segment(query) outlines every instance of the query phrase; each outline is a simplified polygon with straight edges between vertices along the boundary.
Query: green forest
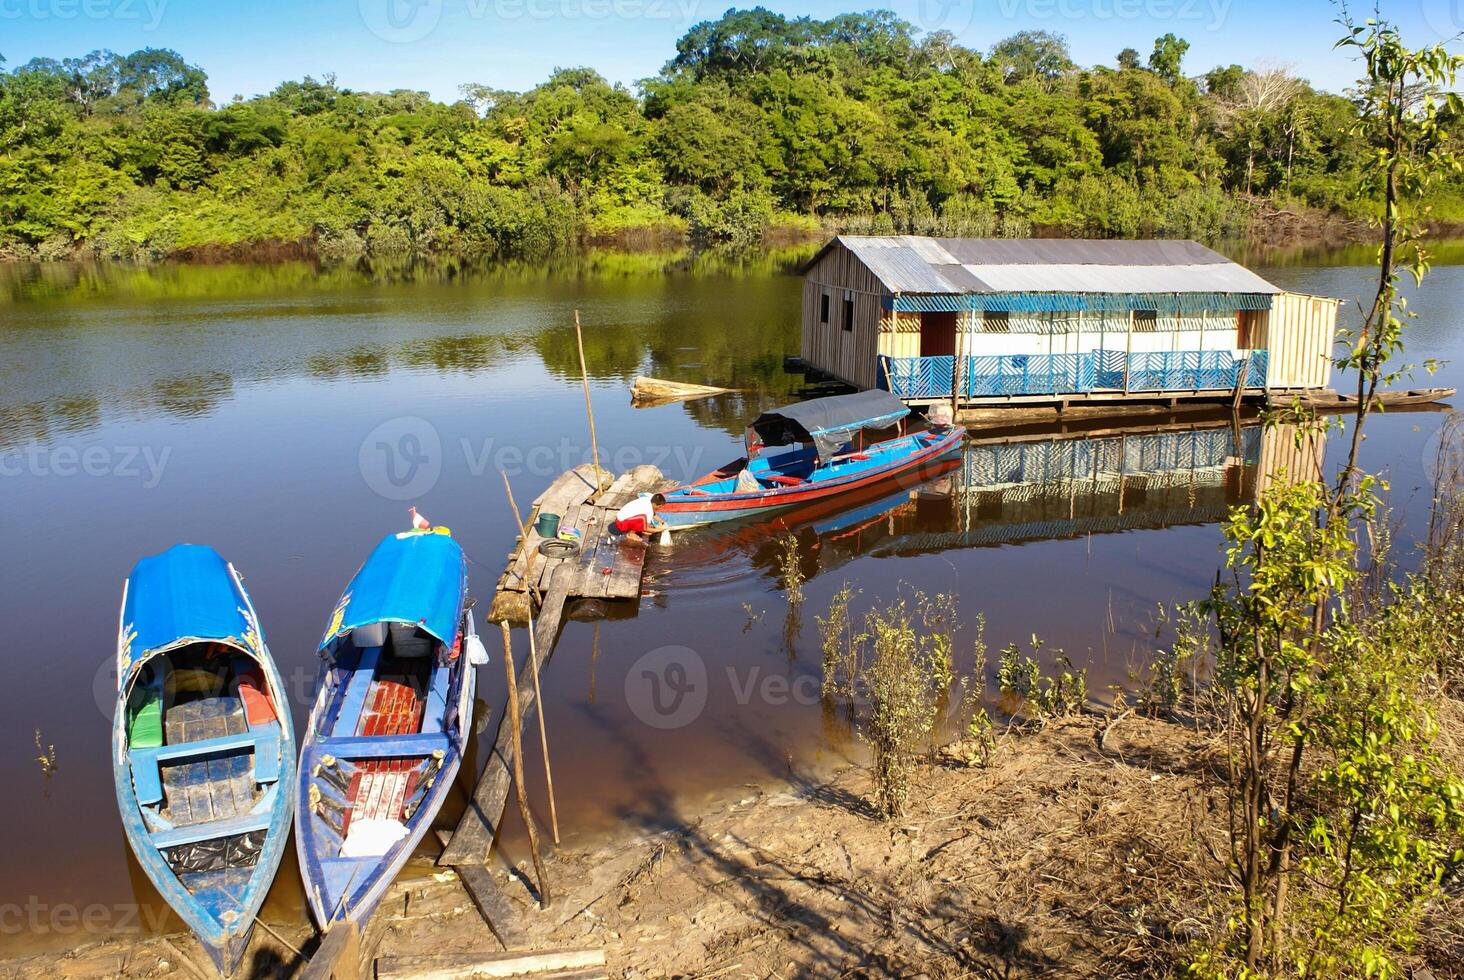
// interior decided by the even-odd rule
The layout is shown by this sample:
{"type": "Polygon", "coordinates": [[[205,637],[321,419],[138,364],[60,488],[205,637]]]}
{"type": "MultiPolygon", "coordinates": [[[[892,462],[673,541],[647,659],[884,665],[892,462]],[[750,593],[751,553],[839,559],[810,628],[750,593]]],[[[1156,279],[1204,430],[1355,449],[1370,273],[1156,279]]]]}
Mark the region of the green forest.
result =
{"type": "MultiPolygon", "coordinates": [[[[215,105],[205,71],[174,51],[156,49],[0,64],[0,257],[27,259],[250,255],[283,248],[332,257],[471,252],[532,255],[594,241],[689,240],[744,246],[774,235],[843,231],[1022,236],[1040,231],[1097,236],[1244,237],[1267,213],[1355,219],[1376,207],[1367,177],[1373,161],[1353,136],[1359,121],[1359,94],[1320,92],[1285,70],[1227,65],[1192,74],[1186,41],[1172,34],[1117,53],[1113,65],[1078,67],[1061,35],[1025,31],[978,52],[945,32],[921,33],[888,11],[795,19],[756,7],[692,26],[660,73],[629,87],[610,83],[591,68],[560,68],[529,92],[502,91],[469,81],[450,105],[416,91],[360,92],[338,86],[331,76],[284,82],[266,95],[215,105]]],[[[1431,221],[1445,224],[1464,219],[1464,183],[1455,177],[1434,190],[1431,221]]],[[[1440,131],[1455,141],[1464,123],[1450,113],[1440,131]]]]}

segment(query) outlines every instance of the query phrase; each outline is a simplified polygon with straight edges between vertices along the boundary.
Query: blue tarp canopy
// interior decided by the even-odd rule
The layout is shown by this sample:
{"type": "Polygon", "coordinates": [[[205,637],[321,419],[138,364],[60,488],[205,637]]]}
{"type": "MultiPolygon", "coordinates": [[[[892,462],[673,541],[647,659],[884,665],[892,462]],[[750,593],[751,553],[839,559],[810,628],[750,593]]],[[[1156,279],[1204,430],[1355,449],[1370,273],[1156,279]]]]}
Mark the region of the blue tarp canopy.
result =
{"type": "Polygon", "coordinates": [[[463,609],[467,582],[466,562],[461,547],[445,533],[411,531],[385,537],[351,580],[340,600],[320,646],[322,650],[336,638],[357,627],[384,621],[415,624],[448,645],[456,640],[463,609]]]}
{"type": "Polygon", "coordinates": [[[129,670],[157,653],[198,641],[218,641],[232,644],[258,657],[263,641],[247,597],[228,563],[212,547],[180,543],[160,554],[140,559],[127,579],[122,617],[122,637],[119,655],[119,677],[125,677],[129,670]]]}

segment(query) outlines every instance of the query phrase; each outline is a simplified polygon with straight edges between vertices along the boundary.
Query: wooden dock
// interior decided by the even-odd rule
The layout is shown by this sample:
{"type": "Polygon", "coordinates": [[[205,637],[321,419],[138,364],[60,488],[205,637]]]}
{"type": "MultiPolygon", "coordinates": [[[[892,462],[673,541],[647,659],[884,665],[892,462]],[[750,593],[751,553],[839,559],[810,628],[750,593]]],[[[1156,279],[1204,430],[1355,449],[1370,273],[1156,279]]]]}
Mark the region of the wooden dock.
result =
{"type": "MultiPolygon", "coordinates": [[[[639,598],[647,545],[612,532],[616,511],[639,494],[663,489],[667,482],[656,466],[638,466],[610,481],[608,472],[586,464],[560,475],[537,499],[526,518],[527,534],[515,543],[496,589],[488,620],[524,623],[533,612],[535,640],[541,672],[551,658],[567,606],[575,599],[634,600],[639,598]],[[561,514],[561,527],[578,529],[581,535],[578,553],[557,557],[543,555],[538,548],[544,541],[533,528],[540,513],[561,514]]],[[[516,921],[518,906],[500,893],[487,867],[512,784],[512,727],[501,710],[495,741],[470,804],[437,863],[454,868],[486,921],[507,949],[519,945],[522,932],[516,921]]],[[[517,674],[516,694],[521,718],[527,718],[535,702],[535,677],[527,662],[517,674]]]]}

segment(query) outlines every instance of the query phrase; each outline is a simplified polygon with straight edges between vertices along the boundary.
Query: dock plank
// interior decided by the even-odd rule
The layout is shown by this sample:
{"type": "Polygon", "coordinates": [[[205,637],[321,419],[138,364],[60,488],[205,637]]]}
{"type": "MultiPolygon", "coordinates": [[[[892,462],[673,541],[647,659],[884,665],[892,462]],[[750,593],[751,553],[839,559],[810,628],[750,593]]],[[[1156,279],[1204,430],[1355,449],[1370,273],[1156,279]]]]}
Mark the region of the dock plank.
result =
{"type": "Polygon", "coordinates": [[[641,583],[648,543],[643,539],[639,541],[623,540],[613,546],[615,561],[610,567],[610,574],[603,576],[603,597],[611,599],[634,599],[640,597],[641,583]]]}
{"type": "Polygon", "coordinates": [[[584,464],[561,475],[537,498],[524,518],[527,529],[527,535],[517,542],[515,554],[499,584],[499,588],[514,591],[527,591],[530,582],[536,584],[545,578],[546,560],[538,554],[538,545],[543,540],[534,529],[539,513],[546,512],[565,515],[571,507],[577,507],[589,500],[596,490],[593,467],[584,464]]]}
{"type": "MultiPolygon", "coordinates": [[[[448,845],[439,859],[439,865],[461,866],[486,863],[503,814],[511,784],[511,726],[505,723],[505,712],[499,712],[496,737],[474,795],[448,845]]],[[[562,621],[570,582],[575,578],[573,566],[561,565],[548,590],[534,627],[540,672],[544,669],[552,655],[562,621]]],[[[518,672],[517,693],[521,717],[526,717],[535,703],[533,672],[526,665],[518,672]]]]}

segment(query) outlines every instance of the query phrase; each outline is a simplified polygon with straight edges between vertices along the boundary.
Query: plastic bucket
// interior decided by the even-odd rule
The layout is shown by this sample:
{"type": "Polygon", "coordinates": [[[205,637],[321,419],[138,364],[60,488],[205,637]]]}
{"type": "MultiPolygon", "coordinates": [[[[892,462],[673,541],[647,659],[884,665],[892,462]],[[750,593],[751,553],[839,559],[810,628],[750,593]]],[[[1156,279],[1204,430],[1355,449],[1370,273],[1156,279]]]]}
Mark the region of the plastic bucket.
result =
{"type": "Polygon", "coordinates": [[[560,515],[549,513],[540,513],[537,519],[535,527],[536,532],[541,538],[552,539],[556,537],[561,520],[560,515]]]}

